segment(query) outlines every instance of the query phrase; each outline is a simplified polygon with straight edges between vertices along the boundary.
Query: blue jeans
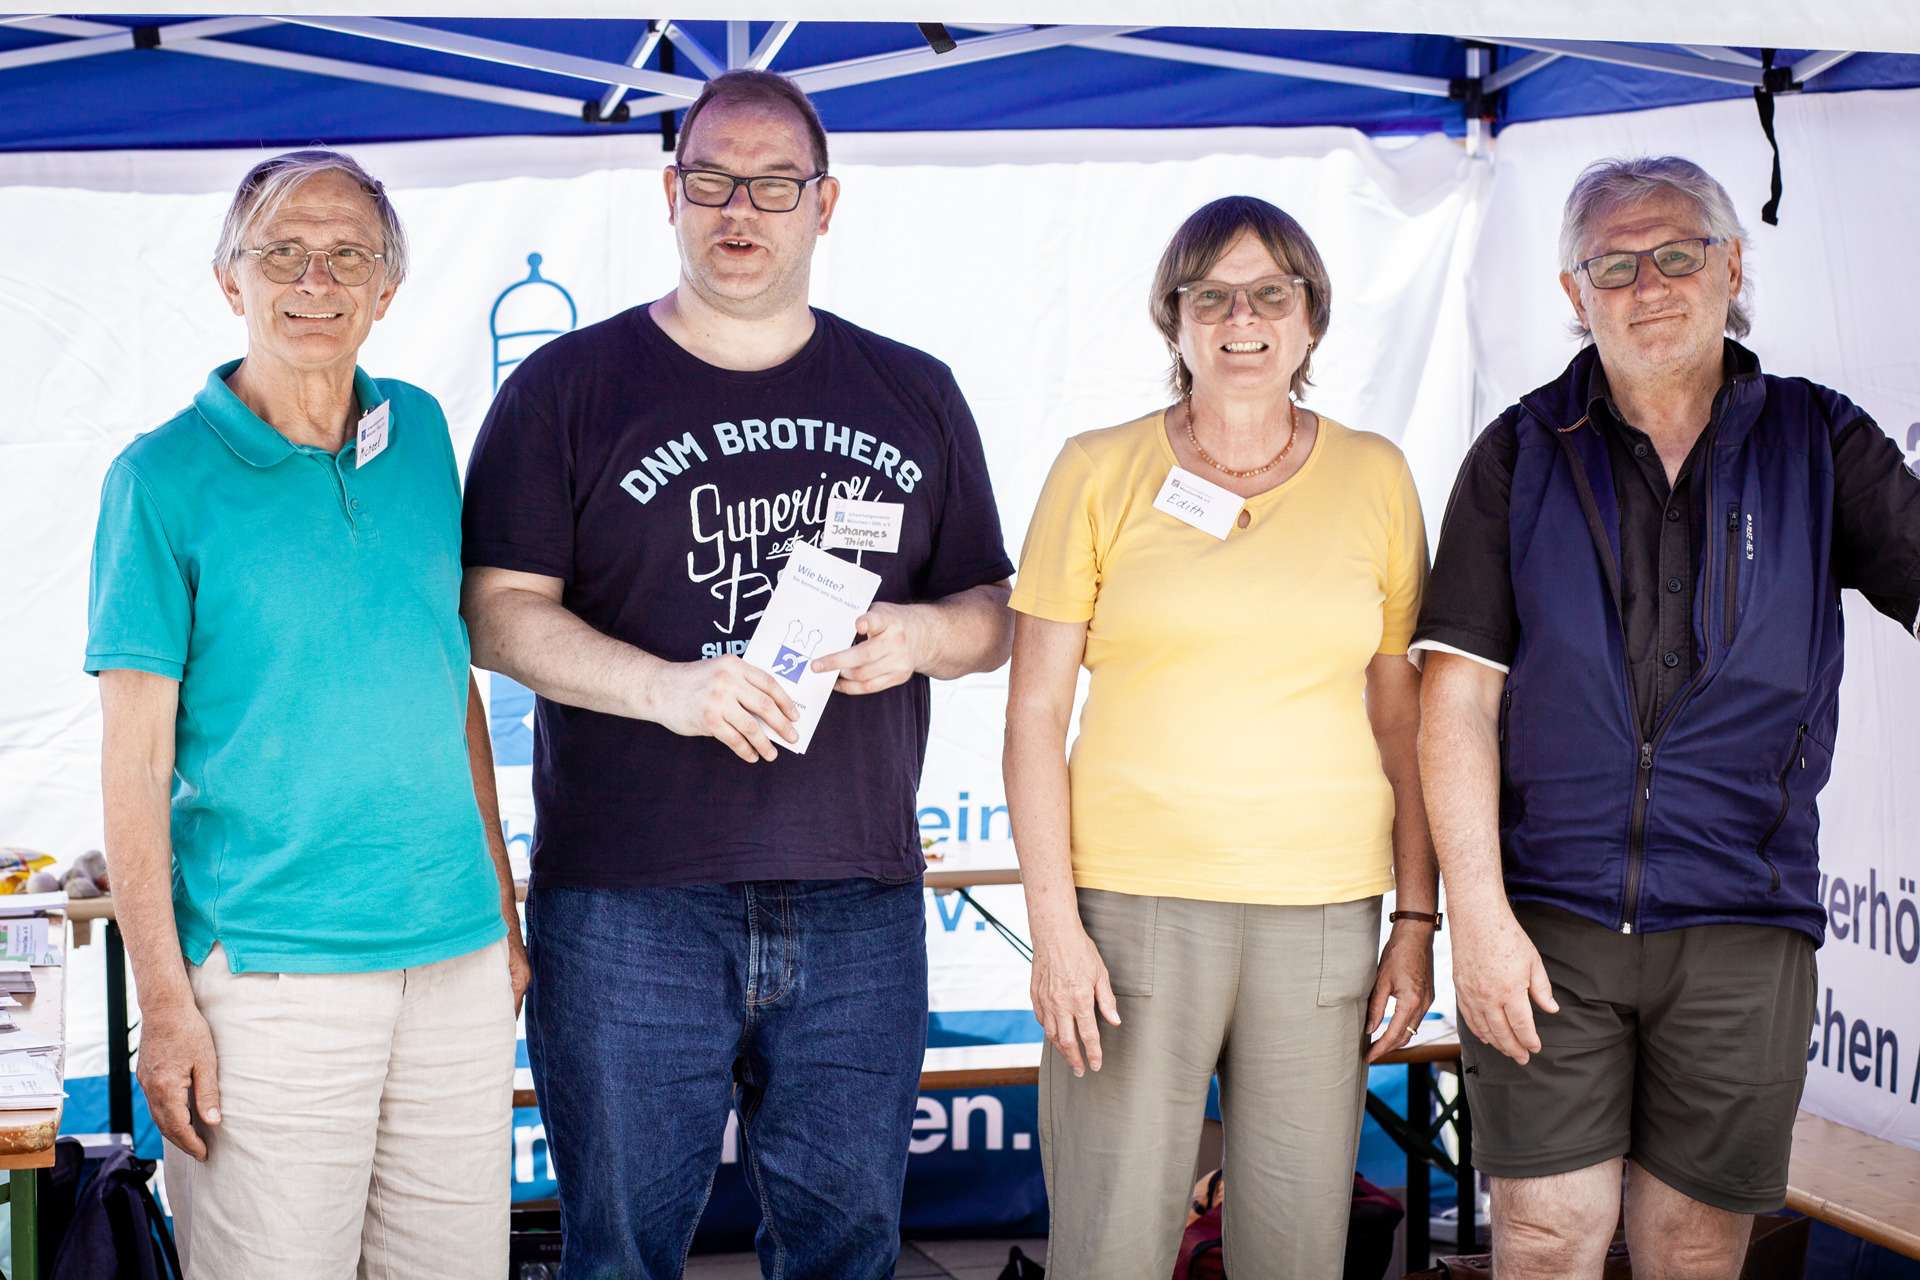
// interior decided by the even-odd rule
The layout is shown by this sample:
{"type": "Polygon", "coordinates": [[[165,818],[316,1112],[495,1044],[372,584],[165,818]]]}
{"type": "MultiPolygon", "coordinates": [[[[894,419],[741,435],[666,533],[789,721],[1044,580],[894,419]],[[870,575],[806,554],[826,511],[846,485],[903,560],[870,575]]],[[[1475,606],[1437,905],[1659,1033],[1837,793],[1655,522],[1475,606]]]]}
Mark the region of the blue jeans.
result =
{"type": "Polygon", "coordinates": [[[918,878],[900,885],[865,879],[751,882],[652,889],[543,889],[530,895],[527,906],[533,976],[526,1007],[529,1055],[558,1180],[564,1239],[561,1280],[678,1280],[718,1167],[730,1107],[739,1112],[745,1171],[763,1212],[755,1243],[764,1273],[782,1280],[883,1280],[893,1274],[908,1148],[925,1046],[927,1011],[924,898],[918,878]]]}

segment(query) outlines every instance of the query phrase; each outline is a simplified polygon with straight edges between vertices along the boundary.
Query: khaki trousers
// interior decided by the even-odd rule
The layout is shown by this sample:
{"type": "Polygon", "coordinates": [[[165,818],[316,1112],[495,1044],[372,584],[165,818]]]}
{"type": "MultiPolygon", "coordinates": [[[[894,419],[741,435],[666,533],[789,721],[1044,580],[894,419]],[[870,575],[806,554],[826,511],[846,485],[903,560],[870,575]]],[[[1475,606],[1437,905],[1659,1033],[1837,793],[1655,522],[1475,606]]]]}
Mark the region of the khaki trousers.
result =
{"type": "Polygon", "coordinates": [[[1052,1217],[1047,1266],[1049,1280],[1164,1280],[1172,1273],[1185,1221],[1210,1078],[1218,1072],[1224,1129],[1224,1265],[1234,1280],[1337,1280],[1342,1273],[1354,1168],[1366,1084],[1364,1016],[1379,953],[1380,898],[1322,906],[1241,905],[1080,889],[1080,915],[1109,969],[1123,1025],[1100,1023],[1104,1068],[1078,1078],[1049,1045],[1039,1074],[1042,1153],[1052,1217]]]}
{"type": "Polygon", "coordinates": [[[504,940],[470,954],[403,970],[341,974],[230,973],[222,947],[189,972],[196,1003],[211,1029],[218,1060],[222,1124],[198,1127],[210,1153],[203,1163],[167,1144],[166,1187],[187,1280],[490,1280],[507,1275],[511,1098],[516,1030],[504,940]]]}

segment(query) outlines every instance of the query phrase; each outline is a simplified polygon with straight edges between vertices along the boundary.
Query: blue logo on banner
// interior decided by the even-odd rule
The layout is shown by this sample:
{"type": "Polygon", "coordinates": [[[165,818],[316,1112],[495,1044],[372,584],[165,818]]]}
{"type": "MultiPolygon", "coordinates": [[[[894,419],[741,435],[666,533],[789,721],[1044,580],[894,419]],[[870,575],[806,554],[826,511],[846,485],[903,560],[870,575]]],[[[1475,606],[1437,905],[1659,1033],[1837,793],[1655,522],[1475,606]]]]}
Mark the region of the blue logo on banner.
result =
{"type": "Polygon", "coordinates": [[[508,287],[497,297],[490,314],[490,328],[493,344],[493,387],[497,392],[503,372],[512,368],[551,338],[570,331],[577,327],[577,308],[567,289],[539,274],[543,256],[537,253],[528,254],[528,278],[508,287]],[[507,313],[503,329],[503,306],[507,313]]]}
{"type": "Polygon", "coordinates": [[[790,683],[797,685],[807,666],[806,656],[783,645],[779,650],[773,662],[774,673],[790,683]]]}

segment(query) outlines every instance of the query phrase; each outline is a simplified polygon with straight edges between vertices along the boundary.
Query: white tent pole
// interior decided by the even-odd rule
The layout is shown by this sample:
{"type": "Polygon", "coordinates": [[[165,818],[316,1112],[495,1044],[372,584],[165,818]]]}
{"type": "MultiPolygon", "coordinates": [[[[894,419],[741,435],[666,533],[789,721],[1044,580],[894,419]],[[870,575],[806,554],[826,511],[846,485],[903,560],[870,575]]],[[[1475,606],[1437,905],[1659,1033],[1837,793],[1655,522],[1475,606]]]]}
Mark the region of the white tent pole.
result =
{"type": "Polygon", "coordinates": [[[1486,93],[1496,92],[1562,58],[1562,54],[1545,51],[1535,51],[1527,54],[1504,67],[1498,69],[1487,76],[1483,88],[1486,93]]]}
{"type": "MultiPolygon", "coordinates": [[[[1442,97],[1450,95],[1450,82],[1443,78],[1391,72],[1188,45],[1129,36],[1089,38],[1078,42],[1080,46],[1137,56],[1260,73],[1442,97]]],[[[996,32],[1021,29],[1000,24],[948,23],[950,29],[996,32]]]]}
{"type": "MultiPolygon", "coordinates": [[[[652,54],[662,37],[661,23],[649,19],[646,31],[625,60],[628,66],[640,67],[652,54]]],[[[599,112],[600,119],[608,120],[628,89],[623,85],[613,85],[607,90],[600,101],[599,112]]]]}
{"type": "MultiPolygon", "coordinates": [[[[179,32],[194,29],[205,33],[215,20],[193,23],[177,23],[159,28],[161,52],[189,54],[384,86],[402,88],[577,118],[580,114],[580,102],[570,98],[364,64],[207,39],[181,38],[179,32]]],[[[132,47],[132,29],[59,17],[23,17],[17,24],[32,30],[89,40],[106,37],[115,49],[132,47]]],[[[278,25],[278,19],[254,18],[244,26],[228,27],[226,33],[278,25]]]]}
{"type": "Polygon", "coordinates": [[[341,79],[473,100],[581,119],[582,103],[579,99],[335,59],[220,41],[203,40],[173,47],[172,51],[341,79]]]}
{"type": "Polygon", "coordinates": [[[1854,55],[1854,51],[1842,51],[1822,50],[1810,54],[1791,66],[1791,77],[1797,83],[1803,83],[1831,69],[1854,55]]]}
{"type": "MultiPolygon", "coordinates": [[[[62,43],[37,46],[0,53],[0,70],[129,50],[135,47],[134,29],[87,23],[86,28],[104,27],[108,33],[94,34],[62,43]]],[[[276,25],[275,20],[235,17],[174,24],[159,29],[171,43],[221,35],[276,25]]],[[[32,30],[46,31],[45,19],[23,16],[16,24],[32,30]]],[[[48,34],[80,34],[64,31],[48,34]]]]}
{"type": "Polygon", "coordinates": [[[1044,28],[1023,28],[962,41],[950,52],[938,55],[925,46],[791,71],[786,73],[808,93],[889,79],[938,68],[942,69],[1044,49],[1079,43],[1099,36],[1129,32],[1142,28],[1122,26],[1060,26],[1044,28]]]}
{"type": "Polygon", "coordinates": [[[1284,58],[1132,37],[1091,37],[1077,42],[1082,46],[1111,52],[1232,69],[1368,87],[1427,96],[1449,97],[1451,84],[1444,78],[1284,58]]]}
{"type": "Polygon", "coordinates": [[[1682,44],[1677,47],[1697,56],[1708,60],[1753,67],[1762,66],[1761,60],[1740,51],[1716,45],[1682,44]]]}
{"type": "Polygon", "coordinates": [[[1469,156],[1480,156],[1485,154],[1489,133],[1487,120],[1472,105],[1482,102],[1485,91],[1485,80],[1491,61],[1491,50],[1477,44],[1467,46],[1465,63],[1466,77],[1469,82],[1479,82],[1479,92],[1469,94],[1467,116],[1465,122],[1465,149],[1469,156]]]}
{"type": "Polygon", "coordinates": [[[692,78],[641,70],[614,63],[379,18],[311,16],[287,16],[284,21],[327,30],[607,84],[617,84],[665,96],[689,99],[697,97],[704,84],[692,78]]]}
{"type": "Polygon", "coordinates": [[[1586,60],[1642,68],[1753,87],[1761,85],[1760,67],[1734,66],[1688,55],[1670,53],[1663,50],[1599,41],[1549,40],[1507,37],[1498,42],[1511,46],[1539,51],[1548,51],[1586,60]]]}
{"type": "Polygon", "coordinates": [[[767,69],[799,24],[797,20],[785,20],[774,24],[754,49],[746,65],[753,69],[767,69]]]}
{"type": "Polygon", "coordinates": [[[751,56],[751,47],[750,24],[744,21],[728,21],[726,25],[726,62],[728,69],[744,68],[751,56]]]}
{"type": "Polygon", "coordinates": [[[675,48],[692,60],[703,75],[710,79],[723,74],[726,69],[698,39],[675,23],[669,22],[665,29],[666,36],[675,48]]]}

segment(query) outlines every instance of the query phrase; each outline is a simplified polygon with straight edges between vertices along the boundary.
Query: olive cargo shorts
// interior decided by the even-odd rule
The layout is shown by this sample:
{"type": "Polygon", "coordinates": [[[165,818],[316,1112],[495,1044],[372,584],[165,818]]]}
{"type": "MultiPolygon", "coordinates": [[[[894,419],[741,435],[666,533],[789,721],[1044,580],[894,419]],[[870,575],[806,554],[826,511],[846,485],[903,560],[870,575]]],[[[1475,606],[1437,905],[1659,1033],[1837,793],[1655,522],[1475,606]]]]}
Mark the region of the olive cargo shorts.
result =
{"type": "Polygon", "coordinates": [[[1691,1199],[1735,1213],[1770,1213],[1784,1204],[1792,1131],[1807,1070],[1806,1051],[1815,1010],[1815,948],[1811,939],[1795,929],[1741,924],[1708,925],[1636,935],[1622,934],[1558,908],[1518,901],[1514,913],[1540,953],[1560,1013],[1533,1012],[1543,1048],[1521,1067],[1461,1026],[1460,1032],[1478,1170],[1504,1179],[1537,1177],[1578,1170],[1624,1155],[1691,1199]]]}

